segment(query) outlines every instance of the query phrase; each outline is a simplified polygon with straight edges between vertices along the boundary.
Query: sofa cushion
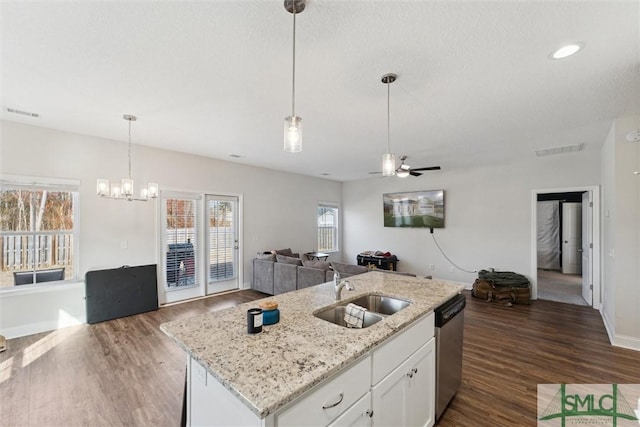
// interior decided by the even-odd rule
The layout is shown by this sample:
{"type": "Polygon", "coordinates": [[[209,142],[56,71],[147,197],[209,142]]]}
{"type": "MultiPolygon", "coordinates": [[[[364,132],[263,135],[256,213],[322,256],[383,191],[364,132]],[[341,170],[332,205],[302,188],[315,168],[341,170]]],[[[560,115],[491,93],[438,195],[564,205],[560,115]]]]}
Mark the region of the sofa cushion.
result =
{"type": "Polygon", "coordinates": [[[276,254],[277,255],[282,255],[290,257],[294,256],[292,251],[291,248],[287,248],[285,249],[281,249],[272,251],[272,253],[276,254]]]}
{"type": "Polygon", "coordinates": [[[270,261],[275,262],[276,260],[276,255],[270,252],[259,252],[256,257],[256,258],[270,261]]]}
{"type": "Polygon", "coordinates": [[[332,260],[331,265],[333,269],[341,274],[355,275],[365,273],[369,271],[366,266],[355,265],[333,261],[332,260]]]}
{"type": "Polygon", "coordinates": [[[276,256],[277,262],[282,263],[291,264],[299,266],[303,266],[301,259],[277,254],[276,256]]]}
{"type": "Polygon", "coordinates": [[[302,260],[302,262],[303,266],[325,270],[329,270],[331,269],[331,265],[329,262],[318,260],[302,260]]]}

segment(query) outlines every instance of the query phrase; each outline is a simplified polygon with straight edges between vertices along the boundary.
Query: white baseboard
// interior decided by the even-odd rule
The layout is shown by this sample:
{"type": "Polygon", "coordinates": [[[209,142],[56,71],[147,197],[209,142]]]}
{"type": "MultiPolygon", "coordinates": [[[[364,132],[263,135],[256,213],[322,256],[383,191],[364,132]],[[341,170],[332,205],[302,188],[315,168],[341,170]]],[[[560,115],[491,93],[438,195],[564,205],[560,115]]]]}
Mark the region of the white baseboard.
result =
{"type": "Polygon", "coordinates": [[[4,328],[1,333],[8,339],[12,339],[44,332],[48,332],[60,329],[66,327],[87,323],[79,321],[62,324],[57,320],[52,320],[36,323],[31,323],[14,327],[4,328]]]}
{"type": "Polygon", "coordinates": [[[640,339],[635,337],[631,337],[620,335],[615,335],[614,340],[612,344],[615,346],[629,349],[637,351],[640,351],[640,339]]]}
{"type": "Polygon", "coordinates": [[[615,334],[615,330],[613,322],[609,319],[604,310],[601,307],[600,310],[601,316],[611,344],[614,346],[625,348],[633,350],[640,351],[640,338],[636,337],[624,336],[626,335],[615,334]]]}

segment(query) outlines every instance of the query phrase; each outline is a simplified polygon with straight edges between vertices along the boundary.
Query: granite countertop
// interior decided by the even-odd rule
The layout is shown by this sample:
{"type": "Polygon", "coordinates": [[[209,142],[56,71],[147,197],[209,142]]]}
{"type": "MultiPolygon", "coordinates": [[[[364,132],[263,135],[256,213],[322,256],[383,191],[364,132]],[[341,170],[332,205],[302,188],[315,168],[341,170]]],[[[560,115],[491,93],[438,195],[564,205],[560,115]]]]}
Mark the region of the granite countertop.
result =
{"type": "Polygon", "coordinates": [[[460,292],[464,286],[441,280],[423,279],[407,276],[377,272],[369,272],[346,279],[355,287],[354,291],[342,290],[342,303],[370,293],[392,296],[412,302],[410,306],[365,329],[350,329],[316,318],[312,313],[335,304],[332,282],[267,298],[279,303],[280,323],[264,326],[262,333],[251,335],[247,333],[246,313],[249,308],[258,307],[258,300],[235,307],[162,324],[160,328],[203,366],[214,377],[259,417],[264,418],[324,380],[334,375],[371,349],[460,292]]]}

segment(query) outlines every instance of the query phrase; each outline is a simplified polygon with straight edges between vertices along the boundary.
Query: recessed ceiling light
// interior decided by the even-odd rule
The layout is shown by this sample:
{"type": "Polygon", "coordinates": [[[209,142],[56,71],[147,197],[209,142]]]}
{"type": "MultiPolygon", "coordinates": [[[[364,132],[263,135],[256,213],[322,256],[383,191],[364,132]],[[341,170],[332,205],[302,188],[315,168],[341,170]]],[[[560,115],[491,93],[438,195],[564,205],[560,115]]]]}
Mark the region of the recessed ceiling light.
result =
{"type": "Polygon", "coordinates": [[[565,45],[554,51],[550,56],[551,59],[563,59],[575,54],[584,48],[584,43],[580,42],[577,42],[565,45]]]}

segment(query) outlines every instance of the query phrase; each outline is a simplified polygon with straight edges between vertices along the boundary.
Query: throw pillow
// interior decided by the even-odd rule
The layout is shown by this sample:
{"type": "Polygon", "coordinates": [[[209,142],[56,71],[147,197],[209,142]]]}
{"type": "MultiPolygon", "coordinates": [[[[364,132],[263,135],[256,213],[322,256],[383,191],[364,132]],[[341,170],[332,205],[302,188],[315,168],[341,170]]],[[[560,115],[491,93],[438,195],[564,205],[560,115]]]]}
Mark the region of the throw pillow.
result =
{"type": "Polygon", "coordinates": [[[331,265],[329,262],[318,260],[303,260],[302,262],[303,266],[325,270],[329,270],[331,269],[331,265]]]}
{"type": "Polygon", "coordinates": [[[285,263],[294,265],[301,266],[303,265],[301,260],[298,258],[290,257],[282,255],[277,254],[276,256],[277,262],[285,263]]]}
{"type": "Polygon", "coordinates": [[[273,252],[277,255],[282,255],[290,257],[293,255],[291,248],[285,248],[287,249],[274,250],[273,252]]]}
{"type": "Polygon", "coordinates": [[[365,273],[369,271],[367,267],[365,266],[354,265],[345,263],[337,262],[334,261],[330,263],[334,270],[340,273],[344,273],[354,275],[365,273]]]}

